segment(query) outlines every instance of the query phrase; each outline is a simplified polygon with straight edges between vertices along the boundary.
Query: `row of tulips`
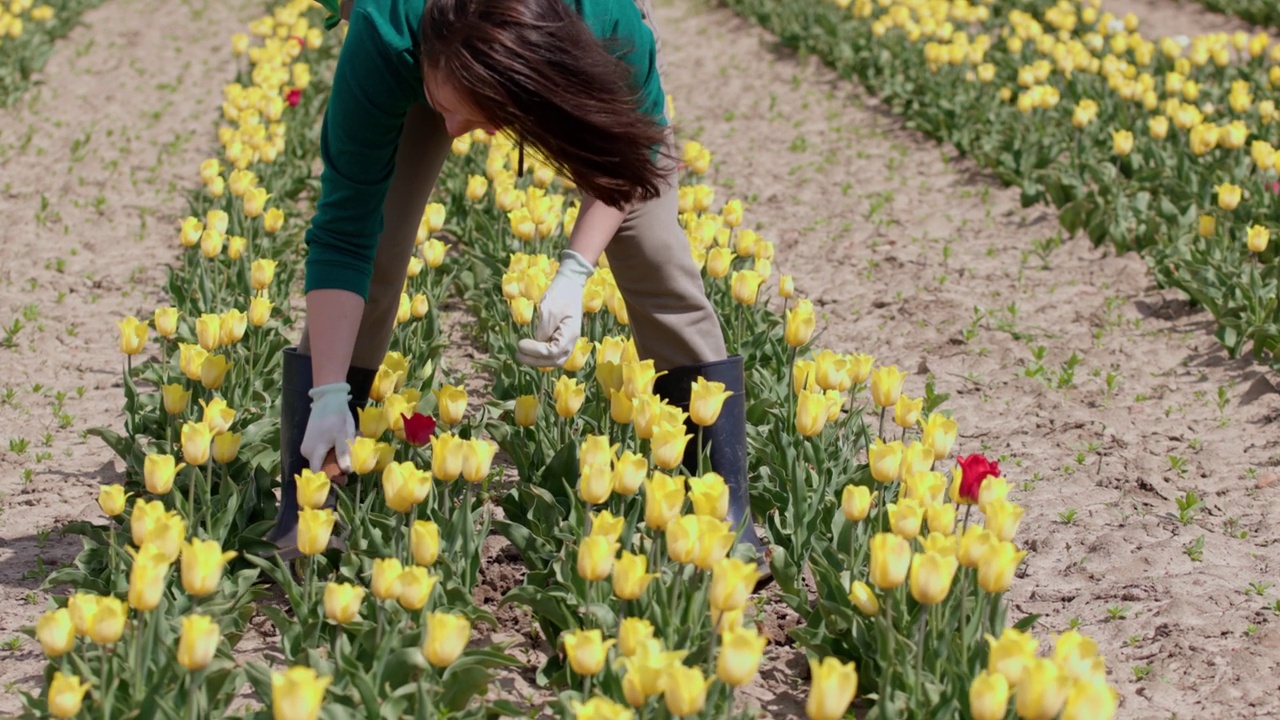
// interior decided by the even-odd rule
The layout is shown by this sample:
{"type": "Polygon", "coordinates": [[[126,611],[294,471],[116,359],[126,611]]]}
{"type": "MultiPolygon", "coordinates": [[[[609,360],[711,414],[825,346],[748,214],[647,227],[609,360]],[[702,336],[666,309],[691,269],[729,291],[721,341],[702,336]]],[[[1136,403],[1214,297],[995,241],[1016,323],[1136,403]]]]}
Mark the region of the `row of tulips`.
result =
{"type": "Polygon", "coordinates": [[[1280,201],[1275,147],[1280,140],[1280,113],[1271,95],[1280,80],[1280,45],[1265,33],[1210,34],[1191,38],[1153,38],[1142,35],[1140,18],[1130,13],[1122,18],[1104,10],[1099,0],[1014,0],[919,2],[732,0],[729,5],[780,35],[784,43],[819,55],[845,75],[858,79],[921,130],[952,143],[1021,191],[1024,205],[1046,202],[1060,209],[1060,219],[1067,232],[1085,231],[1094,242],[1145,253],[1159,284],[1180,288],[1218,319],[1218,338],[1233,356],[1249,348],[1260,361],[1275,363],[1280,346],[1280,311],[1270,299],[1280,276],[1277,252],[1269,243],[1280,201]]]}
{"type": "Polygon", "coordinates": [[[99,0],[10,0],[0,4],[0,108],[7,107],[14,103],[32,83],[31,76],[44,66],[56,40],[66,35],[78,22],[83,11],[98,4],[99,0]]]}
{"type": "Polygon", "coordinates": [[[1198,0],[1202,5],[1214,11],[1235,15],[1255,25],[1271,27],[1280,27],[1280,9],[1273,3],[1266,0],[1198,0]]]}
{"type": "MultiPolygon", "coordinates": [[[[203,163],[192,215],[177,232],[184,256],[170,283],[174,304],[120,325],[126,359],[126,431],[100,431],[126,462],[127,483],[101,493],[108,525],[81,525],[86,550],[48,583],[76,588],[32,630],[50,657],[46,690],[26,699],[32,715],[243,717],[480,717],[521,712],[489,687],[494,671],[517,661],[473,630],[498,627],[490,609],[475,603],[483,542],[493,527],[519,551],[528,574],[503,600],[528,606],[547,645],[538,678],[556,692],[559,714],[587,718],[720,716],[740,709],[734,691],[753,680],[770,652],[748,598],[760,572],[727,524],[727,483],[703,462],[701,428],[714,424],[729,391],[700,379],[687,409],[670,405],[652,392],[657,374],[628,338],[626,308],[605,262],[584,292],[584,338],[563,368],[544,373],[510,359],[556,266],[548,254],[577,218],[570,186],[534,157],[527,178],[516,175],[517,151],[507,136],[458,138],[436,203],[424,208],[418,253],[409,266],[394,343],[375,379],[351,449],[354,473],[340,489],[327,474],[304,472],[298,479],[300,561],[286,566],[260,538],[275,510],[269,485],[278,470],[274,400],[280,383],[278,356],[293,322],[287,300],[299,247],[286,202],[307,187],[332,44],[301,0],[280,6],[231,45],[247,61],[223,108],[222,157],[203,163]],[[475,316],[491,393],[476,399],[442,362],[438,306],[459,296],[475,316]],[[231,653],[254,613],[276,625],[283,668],[231,653]],[[265,707],[231,704],[246,681],[265,707]],[[503,481],[497,450],[505,450],[519,479],[503,481]],[[269,578],[288,605],[261,601],[269,578]],[[682,464],[689,444],[699,450],[695,468],[682,464]]],[[[907,375],[868,356],[811,347],[817,321],[800,279],[774,275],[774,246],[744,225],[741,202],[716,203],[714,189],[698,181],[712,160],[707,148],[686,144],[680,218],[732,349],[746,357],[753,488],[772,548],[770,567],[784,598],[806,621],[791,635],[811,655],[809,718],[842,718],[858,694],[876,697],[875,717],[913,716],[937,708],[961,717],[1110,717],[1116,704],[1095,645],[1072,632],[1058,638],[1052,657],[1038,658],[1029,618],[1007,629],[1002,596],[1024,554],[1012,542],[1021,514],[996,466],[977,455],[951,462],[958,432],[929,381],[918,398],[905,393],[907,375]],[[817,598],[799,583],[807,571],[817,580],[817,598]]]]}

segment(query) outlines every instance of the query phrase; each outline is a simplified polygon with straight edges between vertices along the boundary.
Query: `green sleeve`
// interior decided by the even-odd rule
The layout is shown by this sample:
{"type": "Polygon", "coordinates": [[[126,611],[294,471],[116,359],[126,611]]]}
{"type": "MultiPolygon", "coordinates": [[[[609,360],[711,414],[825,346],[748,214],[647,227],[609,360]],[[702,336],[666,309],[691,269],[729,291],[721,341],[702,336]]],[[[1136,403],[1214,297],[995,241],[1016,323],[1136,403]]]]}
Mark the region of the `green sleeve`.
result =
{"type": "Polygon", "coordinates": [[[615,40],[625,43],[621,59],[630,67],[636,88],[640,95],[640,110],[660,124],[666,125],[666,99],[658,69],[655,37],[644,21],[639,9],[633,0],[614,0],[619,7],[616,17],[615,40]]]}
{"type": "Polygon", "coordinates": [[[306,237],[309,250],[306,263],[305,290],[342,288],[367,298],[378,240],[383,226],[382,207],[394,169],[394,162],[406,114],[414,100],[412,90],[393,64],[374,19],[357,5],[350,17],[348,31],[334,75],[332,89],[321,132],[321,153],[324,165],[319,203],[306,237]]]}

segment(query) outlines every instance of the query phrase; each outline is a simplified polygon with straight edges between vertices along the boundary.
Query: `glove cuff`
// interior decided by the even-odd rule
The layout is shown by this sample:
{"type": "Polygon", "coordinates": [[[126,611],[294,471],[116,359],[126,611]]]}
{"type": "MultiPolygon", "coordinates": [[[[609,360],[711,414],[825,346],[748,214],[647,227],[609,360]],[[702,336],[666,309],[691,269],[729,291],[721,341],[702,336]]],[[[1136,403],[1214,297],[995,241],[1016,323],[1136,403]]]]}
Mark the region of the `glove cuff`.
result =
{"type": "Polygon", "coordinates": [[[557,273],[563,273],[580,280],[584,285],[594,272],[594,267],[580,254],[570,249],[564,249],[560,255],[560,264],[557,273]]]}
{"type": "Polygon", "coordinates": [[[346,405],[350,399],[350,385],[344,381],[315,387],[308,392],[313,402],[313,407],[320,405],[346,405]]]}

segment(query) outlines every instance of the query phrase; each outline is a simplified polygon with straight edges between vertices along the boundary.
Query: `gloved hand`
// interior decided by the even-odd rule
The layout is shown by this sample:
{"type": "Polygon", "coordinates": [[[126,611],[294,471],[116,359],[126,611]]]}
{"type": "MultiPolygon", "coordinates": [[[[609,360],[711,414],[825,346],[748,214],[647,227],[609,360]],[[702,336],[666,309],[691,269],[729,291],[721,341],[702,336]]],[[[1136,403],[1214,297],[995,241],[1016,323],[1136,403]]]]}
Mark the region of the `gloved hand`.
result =
{"type": "Polygon", "coordinates": [[[311,412],[300,449],[302,454],[306,457],[313,472],[320,472],[329,450],[334,450],[340,468],[345,472],[351,472],[349,441],[355,436],[355,424],[349,408],[350,387],[348,383],[342,382],[315,387],[308,392],[312,400],[311,412]]]}
{"type": "Polygon", "coordinates": [[[520,339],[515,357],[522,363],[537,367],[557,367],[562,365],[570,356],[581,333],[583,292],[587,281],[595,269],[577,252],[567,249],[561,252],[560,264],[556,274],[540,302],[538,320],[533,339],[520,339]]]}

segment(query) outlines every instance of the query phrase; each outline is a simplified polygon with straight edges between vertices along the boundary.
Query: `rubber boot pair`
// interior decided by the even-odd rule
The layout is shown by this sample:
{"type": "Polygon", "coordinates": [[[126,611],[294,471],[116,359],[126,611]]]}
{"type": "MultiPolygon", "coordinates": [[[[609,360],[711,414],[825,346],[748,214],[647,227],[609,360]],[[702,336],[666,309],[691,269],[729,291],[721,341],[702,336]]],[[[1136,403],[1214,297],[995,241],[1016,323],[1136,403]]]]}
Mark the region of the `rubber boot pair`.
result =
{"type": "MultiPolygon", "coordinates": [[[[311,412],[311,399],[308,392],[313,388],[311,357],[298,352],[296,347],[283,350],[283,374],[280,411],[281,493],[276,523],[265,539],[275,544],[282,559],[289,561],[299,556],[297,549],[298,509],[296,478],[310,463],[302,454],[301,447],[311,412]]],[[[347,381],[351,388],[350,408],[354,419],[358,424],[358,409],[366,406],[376,370],[352,367],[349,371],[347,381]]],[[[336,491],[331,490],[329,505],[334,504],[336,491]]],[[[336,537],[331,543],[340,541],[336,537]]]]}
{"type": "MultiPolygon", "coordinates": [[[[746,437],[746,407],[743,357],[735,355],[724,360],[679,367],[659,375],[654,384],[654,392],[667,402],[687,411],[690,403],[691,387],[699,376],[710,382],[721,382],[730,393],[715,424],[701,429],[703,446],[709,456],[711,470],[724,477],[729,493],[727,521],[738,530],[738,544],[749,544],[755,552],[761,577],[755,586],[758,592],[771,582],[772,576],[768,561],[768,549],[757,534],[751,513],[748,479],[748,449],[746,437]]],[[[698,446],[696,438],[700,428],[688,420],[689,431],[696,437],[687,446],[684,464],[688,472],[696,472],[698,465],[698,446]]]]}

